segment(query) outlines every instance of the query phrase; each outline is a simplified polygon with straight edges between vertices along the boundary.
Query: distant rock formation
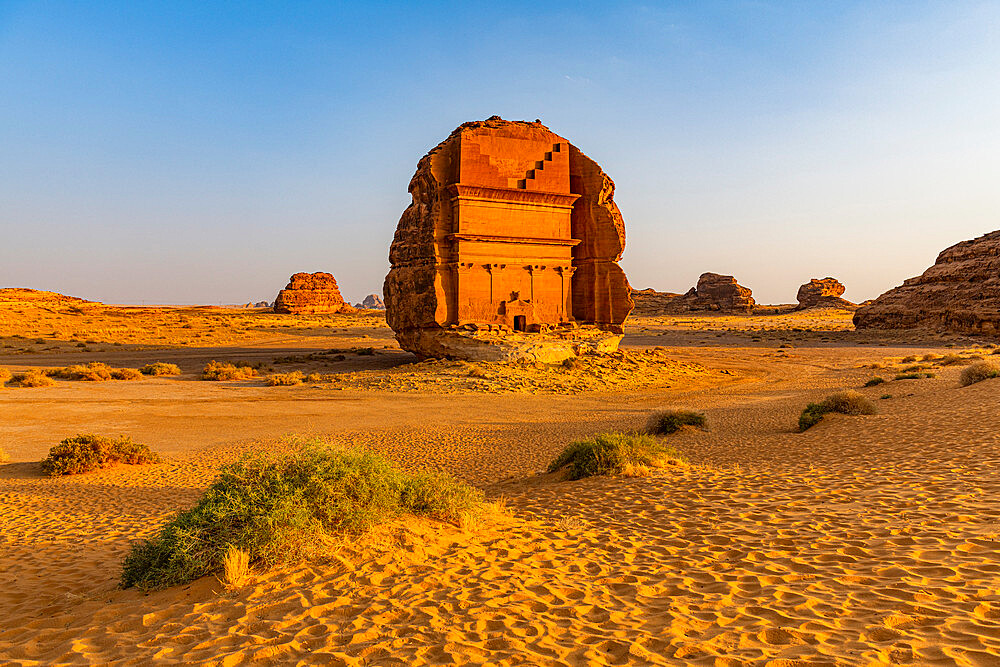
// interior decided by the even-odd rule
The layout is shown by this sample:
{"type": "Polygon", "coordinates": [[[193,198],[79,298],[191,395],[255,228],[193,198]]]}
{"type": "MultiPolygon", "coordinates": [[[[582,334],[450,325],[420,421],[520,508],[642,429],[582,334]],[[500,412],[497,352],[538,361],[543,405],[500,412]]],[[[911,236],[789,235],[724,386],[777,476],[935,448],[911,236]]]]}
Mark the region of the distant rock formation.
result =
{"type": "Polygon", "coordinates": [[[953,245],[940,253],[934,265],[918,277],[908,279],[900,286],[886,292],[869,304],[859,307],[854,316],[854,323],[857,328],[876,328],[883,329],[927,327],[967,333],[997,334],[1000,330],[1000,231],[994,231],[978,238],[953,245]]]}
{"type": "Polygon", "coordinates": [[[716,310],[724,312],[751,312],[755,304],[751,290],[738,284],[735,278],[731,276],[712,273],[705,273],[700,276],[696,287],[690,290],[684,295],[683,299],[689,302],[689,310],[716,310]]]}
{"type": "Polygon", "coordinates": [[[751,290],[738,284],[733,276],[728,276],[712,273],[705,273],[700,276],[697,285],[684,294],[657,292],[652,289],[637,290],[632,292],[636,315],[664,315],[679,314],[692,311],[715,311],[729,313],[751,313],[755,305],[751,290]]]}
{"type": "Polygon", "coordinates": [[[853,310],[858,306],[840,297],[846,292],[845,286],[836,279],[831,277],[820,279],[812,279],[807,283],[800,286],[797,295],[798,304],[797,310],[815,307],[837,308],[853,310]]]}
{"type": "Polygon", "coordinates": [[[257,309],[270,308],[272,303],[265,301],[255,302],[250,302],[242,306],[247,309],[257,309]]]}
{"type": "Polygon", "coordinates": [[[0,288],[0,306],[9,306],[28,305],[34,307],[55,307],[92,306],[101,306],[101,303],[61,294],[56,292],[36,290],[28,288],[0,288]]]}
{"type": "Polygon", "coordinates": [[[374,294],[370,294],[361,302],[355,305],[356,308],[374,310],[384,310],[385,306],[381,296],[374,294]]]}
{"type": "Polygon", "coordinates": [[[408,188],[412,201],[399,220],[389,255],[391,268],[383,286],[388,321],[401,347],[423,357],[467,357],[465,336],[453,346],[446,341],[448,333],[469,326],[511,332],[512,337],[534,337],[529,345],[506,346],[513,352],[503,358],[530,359],[542,342],[539,334],[559,337],[580,324],[593,327],[620,341],[624,321],[633,306],[628,280],[618,264],[625,245],[625,225],[614,199],[614,183],[599,166],[568,141],[538,122],[508,121],[496,117],[463,124],[419,161],[408,188]]]}
{"type": "Polygon", "coordinates": [[[302,272],[292,275],[287,286],[279,292],[274,303],[275,313],[302,314],[354,312],[354,308],[345,302],[340,293],[334,275],[325,272],[307,273],[302,272]]]}

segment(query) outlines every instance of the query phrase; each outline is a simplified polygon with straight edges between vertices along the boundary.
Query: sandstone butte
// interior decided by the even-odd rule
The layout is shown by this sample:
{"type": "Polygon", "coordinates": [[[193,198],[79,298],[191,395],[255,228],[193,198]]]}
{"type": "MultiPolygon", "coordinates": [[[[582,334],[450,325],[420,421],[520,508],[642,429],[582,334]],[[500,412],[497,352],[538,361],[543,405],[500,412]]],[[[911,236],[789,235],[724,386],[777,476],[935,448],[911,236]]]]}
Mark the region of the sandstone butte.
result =
{"type": "Polygon", "coordinates": [[[385,306],[382,297],[376,294],[370,294],[365,297],[363,301],[356,305],[357,308],[360,308],[372,310],[384,310],[385,306]]]}
{"type": "Polygon", "coordinates": [[[728,313],[751,313],[755,305],[751,290],[738,284],[735,277],[708,272],[701,275],[696,286],[684,294],[657,292],[651,289],[632,292],[636,307],[636,312],[644,315],[675,314],[693,311],[716,311],[728,313]]]}
{"type": "Polygon", "coordinates": [[[627,278],[618,264],[625,246],[625,224],[613,198],[615,184],[590,157],[539,122],[507,121],[497,117],[463,124],[420,160],[409,186],[412,201],[399,220],[389,255],[391,267],[383,285],[388,322],[402,347],[422,357],[556,361],[583,352],[616,350],[623,324],[633,305],[627,278]]]}
{"type": "Polygon", "coordinates": [[[845,286],[836,279],[831,277],[820,279],[812,279],[807,283],[801,285],[797,293],[798,310],[815,307],[826,307],[852,310],[856,308],[856,304],[841,298],[846,290],[845,286]]]}
{"type": "Polygon", "coordinates": [[[857,328],[907,328],[926,327],[968,333],[997,334],[1000,330],[1000,231],[994,231],[978,238],[953,245],[940,253],[935,263],[920,276],[906,280],[902,285],[886,292],[870,303],[863,305],[855,312],[854,323],[857,328]]]}
{"type": "Polygon", "coordinates": [[[290,314],[308,314],[354,312],[354,308],[345,302],[341,295],[334,276],[326,272],[308,273],[303,272],[292,275],[287,286],[277,294],[274,304],[274,312],[290,314]]]}

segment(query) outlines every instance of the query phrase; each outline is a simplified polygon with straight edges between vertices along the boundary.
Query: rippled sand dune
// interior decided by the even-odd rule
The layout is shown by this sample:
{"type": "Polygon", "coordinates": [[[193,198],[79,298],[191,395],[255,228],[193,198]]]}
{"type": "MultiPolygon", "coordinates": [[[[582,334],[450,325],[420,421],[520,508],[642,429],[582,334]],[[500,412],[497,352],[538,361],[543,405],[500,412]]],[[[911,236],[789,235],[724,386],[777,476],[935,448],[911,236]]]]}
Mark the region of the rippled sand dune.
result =
{"type": "Polygon", "coordinates": [[[959,365],[937,369],[934,379],[894,381],[864,391],[881,408],[877,416],[830,416],[806,433],[794,432],[801,407],[837,389],[860,386],[877,371],[861,366],[926,351],[814,343],[783,349],[691,345],[670,350],[677,359],[732,373],[714,384],[568,396],[407,393],[320,390],[303,387],[265,389],[148,382],[114,388],[61,387],[0,392],[0,407],[19,421],[0,425],[0,436],[15,460],[0,468],[0,657],[4,664],[119,663],[406,665],[414,664],[927,665],[998,665],[1000,653],[1000,379],[959,388],[959,365]],[[427,521],[399,521],[325,560],[254,572],[248,585],[228,592],[214,577],[151,594],[116,589],[119,567],[130,540],[148,535],[176,510],[191,505],[221,464],[254,447],[284,447],[275,432],[319,432],[335,442],[367,445],[411,468],[441,467],[505,499],[510,515],[464,529],[427,521]],[[695,464],[636,478],[603,477],[567,482],[538,472],[572,438],[641,425],[649,410],[667,404],[706,411],[712,428],[671,437],[695,464]],[[35,463],[44,453],[41,443],[63,432],[76,410],[111,416],[131,410],[124,423],[167,457],[164,463],[56,479],[42,478],[35,463]],[[242,410],[245,428],[211,427],[217,416],[206,407],[226,396],[228,412],[242,410]],[[26,400],[46,405],[51,431],[43,414],[33,418],[26,400]],[[160,400],[152,388],[172,387],[160,400]]]}

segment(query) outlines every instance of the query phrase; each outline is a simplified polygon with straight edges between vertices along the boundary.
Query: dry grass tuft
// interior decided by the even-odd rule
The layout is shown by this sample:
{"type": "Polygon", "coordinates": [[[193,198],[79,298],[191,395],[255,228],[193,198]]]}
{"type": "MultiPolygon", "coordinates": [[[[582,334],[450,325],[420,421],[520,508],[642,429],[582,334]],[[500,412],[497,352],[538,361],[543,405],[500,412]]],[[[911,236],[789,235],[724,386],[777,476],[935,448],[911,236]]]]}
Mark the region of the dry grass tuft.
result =
{"type": "Polygon", "coordinates": [[[650,415],[646,425],[646,432],[652,435],[665,435],[675,433],[684,426],[692,426],[703,429],[707,429],[707,419],[705,414],[687,410],[659,410],[650,415]]]}
{"type": "Polygon", "coordinates": [[[36,369],[14,374],[8,382],[9,386],[30,388],[35,387],[44,387],[54,385],[55,381],[53,380],[40,370],[36,369]]]}
{"type": "Polygon", "coordinates": [[[139,370],[142,374],[152,376],[169,376],[178,375],[182,372],[177,365],[163,362],[154,362],[156,363],[147,364],[141,367],[139,370]]]}
{"type": "Polygon", "coordinates": [[[229,363],[223,363],[212,360],[204,368],[202,374],[202,379],[212,381],[230,381],[247,380],[256,377],[257,372],[253,367],[247,366],[239,366],[229,363]]]}
{"type": "Polygon", "coordinates": [[[303,373],[299,371],[295,371],[287,373],[277,373],[266,376],[265,381],[265,386],[292,386],[302,384],[304,379],[303,373]]]}
{"type": "Polygon", "coordinates": [[[822,402],[808,404],[799,418],[799,431],[805,431],[821,421],[825,415],[831,412],[835,412],[847,415],[871,415],[877,413],[877,408],[869,399],[859,392],[849,390],[835,393],[829,396],[822,402]]]}
{"type": "Polygon", "coordinates": [[[643,476],[650,474],[652,469],[672,465],[687,465],[687,459],[683,453],[648,434],[636,433],[606,433],[587,440],[570,443],[548,467],[550,473],[566,467],[569,473],[569,479],[574,480],[597,475],[610,475],[643,476]]]}
{"type": "Polygon", "coordinates": [[[986,380],[1000,377],[1000,363],[992,361],[979,361],[969,366],[963,370],[960,376],[960,382],[961,386],[968,386],[986,380]]]}
{"type": "Polygon", "coordinates": [[[0,446],[0,464],[4,464],[10,461],[10,457],[8,453],[0,446]]]}
{"type": "Polygon", "coordinates": [[[229,589],[240,588],[248,581],[250,569],[249,564],[249,556],[248,552],[235,546],[230,546],[223,558],[223,575],[219,580],[229,589]]]}
{"type": "Polygon", "coordinates": [[[50,376],[68,380],[99,382],[113,380],[136,380],[144,378],[140,370],[129,368],[113,368],[102,362],[92,362],[85,365],[74,365],[66,367],[46,369],[45,373],[50,376]]]}

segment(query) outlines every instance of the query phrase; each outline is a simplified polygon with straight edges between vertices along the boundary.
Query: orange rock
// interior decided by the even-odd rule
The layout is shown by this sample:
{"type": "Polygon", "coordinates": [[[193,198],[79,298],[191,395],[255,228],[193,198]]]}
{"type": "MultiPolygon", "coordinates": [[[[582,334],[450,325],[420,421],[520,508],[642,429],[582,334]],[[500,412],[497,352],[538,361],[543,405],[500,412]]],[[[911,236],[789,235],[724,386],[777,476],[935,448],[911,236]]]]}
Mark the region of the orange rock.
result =
{"type": "Polygon", "coordinates": [[[617,334],[633,305],[627,279],[617,263],[625,247],[624,222],[613,200],[614,184],[598,165],[567,141],[538,122],[512,122],[496,118],[464,124],[421,159],[409,187],[413,203],[402,213],[390,251],[391,269],[383,285],[388,320],[403,348],[425,355],[437,354],[421,346],[422,333],[449,327],[494,325],[514,331],[545,332],[553,327],[587,323],[617,334]]]}
{"type": "Polygon", "coordinates": [[[840,308],[852,310],[857,306],[841,297],[846,290],[845,286],[836,279],[831,277],[821,279],[811,279],[809,283],[803,284],[797,292],[798,310],[814,307],[825,307],[840,308]]]}
{"type": "Polygon", "coordinates": [[[340,293],[334,275],[325,272],[307,273],[302,272],[292,275],[287,286],[279,292],[274,304],[274,312],[279,313],[304,314],[327,313],[354,312],[355,309],[345,302],[340,293]]]}
{"type": "Polygon", "coordinates": [[[961,242],[942,251],[934,264],[920,276],[908,279],[900,286],[886,292],[869,304],[864,304],[855,312],[854,321],[857,328],[878,328],[882,329],[926,327],[969,333],[1000,334],[1000,231],[995,231],[975,239],[961,242]]]}

